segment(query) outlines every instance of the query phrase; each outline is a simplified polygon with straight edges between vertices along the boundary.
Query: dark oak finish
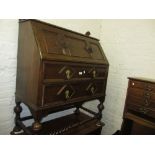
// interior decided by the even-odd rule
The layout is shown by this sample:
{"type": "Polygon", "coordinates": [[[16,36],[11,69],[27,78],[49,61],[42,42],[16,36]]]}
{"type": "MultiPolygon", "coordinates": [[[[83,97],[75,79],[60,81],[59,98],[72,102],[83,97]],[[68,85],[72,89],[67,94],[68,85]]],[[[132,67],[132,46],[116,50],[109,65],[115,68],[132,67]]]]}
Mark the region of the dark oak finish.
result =
{"type": "Polygon", "coordinates": [[[121,134],[134,134],[132,135],[139,134],[155,134],[155,81],[147,79],[141,78],[129,78],[128,90],[127,93],[126,102],[124,110],[123,122],[121,132],[121,134]]]}
{"type": "MultiPolygon", "coordinates": [[[[34,120],[32,127],[33,131],[37,133],[42,130],[43,126],[41,122],[42,118],[51,113],[60,111],[71,108],[76,107],[75,115],[80,113],[80,108],[84,102],[94,99],[99,99],[100,103],[98,106],[98,112],[94,117],[100,120],[102,116],[103,104],[105,98],[105,94],[108,72],[109,65],[105,55],[102,49],[98,39],[91,37],[89,32],[85,35],[53,25],[43,22],[36,20],[20,20],[19,25],[19,38],[17,62],[17,69],[16,92],[16,102],[17,104],[16,109],[20,109],[18,103],[22,102],[27,105],[31,112],[34,120]]],[[[16,125],[16,129],[18,126],[26,131],[27,129],[23,124],[21,120],[27,119],[32,117],[20,118],[20,112],[16,112],[16,120],[15,118],[16,125]]],[[[29,131],[25,133],[33,133],[29,131]]]]}

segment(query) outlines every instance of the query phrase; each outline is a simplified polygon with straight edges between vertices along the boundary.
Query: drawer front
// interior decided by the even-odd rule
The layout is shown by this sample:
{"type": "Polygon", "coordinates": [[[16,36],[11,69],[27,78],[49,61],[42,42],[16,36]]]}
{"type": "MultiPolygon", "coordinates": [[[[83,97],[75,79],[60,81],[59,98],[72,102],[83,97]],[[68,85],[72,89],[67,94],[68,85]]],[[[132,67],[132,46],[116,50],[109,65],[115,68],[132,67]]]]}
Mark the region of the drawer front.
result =
{"type": "MultiPolygon", "coordinates": [[[[155,103],[155,93],[154,92],[142,89],[134,88],[129,88],[128,91],[128,98],[130,99],[134,98],[132,99],[137,98],[138,99],[139,98],[140,102],[144,103],[143,102],[147,103],[146,104],[146,105],[150,105],[152,103],[155,103]]],[[[153,104],[151,105],[154,106],[153,104]]]]}
{"type": "Polygon", "coordinates": [[[105,82],[103,81],[99,81],[95,82],[84,82],[68,84],[53,84],[44,86],[44,104],[45,106],[48,105],[58,106],[66,104],[72,102],[70,101],[75,101],[76,99],[80,99],[92,97],[99,94],[103,94],[104,96],[105,86],[105,82]]]}
{"type": "Polygon", "coordinates": [[[133,88],[129,88],[128,92],[128,96],[131,98],[137,97],[141,99],[142,100],[144,100],[155,101],[155,93],[151,92],[152,91],[148,91],[141,89],[133,88]]]}
{"type": "Polygon", "coordinates": [[[153,101],[147,98],[141,98],[134,96],[128,95],[127,99],[127,103],[130,104],[132,104],[142,106],[147,107],[151,109],[154,109],[155,111],[155,101],[153,101]]]}
{"type": "Polygon", "coordinates": [[[145,108],[145,107],[132,104],[128,104],[127,109],[130,110],[134,111],[139,113],[150,117],[155,118],[155,111],[152,110],[148,108],[145,108]]]}
{"type": "Polygon", "coordinates": [[[107,76],[108,68],[105,66],[101,66],[87,65],[75,64],[63,63],[63,64],[59,62],[51,63],[46,62],[45,64],[44,62],[44,79],[62,80],[78,79],[85,78],[83,79],[90,78],[106,78],[107,76]]]}
{"type": "Polygon", "coordinates": [[[154,91],[155,93],[155,84],[151,83],[144,82],[140,81],[130,80],[129,83],[129,87],[132,88],[136,88],[143,89],[149,91],[154,91]]]}

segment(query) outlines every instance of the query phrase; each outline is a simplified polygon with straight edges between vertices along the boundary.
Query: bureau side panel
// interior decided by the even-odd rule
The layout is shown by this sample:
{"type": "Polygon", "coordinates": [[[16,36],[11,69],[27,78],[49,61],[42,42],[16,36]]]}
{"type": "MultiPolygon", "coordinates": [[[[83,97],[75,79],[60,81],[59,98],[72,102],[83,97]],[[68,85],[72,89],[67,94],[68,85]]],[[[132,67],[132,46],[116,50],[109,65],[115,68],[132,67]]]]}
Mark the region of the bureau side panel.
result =
{"type": "Polygon", "coordinates": [[[38,88],[39,77],[40,61],[40,57],[39,53],[35,39],[32,27],[30,22],[26,22],[24,23],[20,23],[19,26],[19,35],[18,46],[17,65],[17,70],[16,89],[16,101],[21,101],[30,106],[30,107],[36,104],[37,104],[38,88]]]}

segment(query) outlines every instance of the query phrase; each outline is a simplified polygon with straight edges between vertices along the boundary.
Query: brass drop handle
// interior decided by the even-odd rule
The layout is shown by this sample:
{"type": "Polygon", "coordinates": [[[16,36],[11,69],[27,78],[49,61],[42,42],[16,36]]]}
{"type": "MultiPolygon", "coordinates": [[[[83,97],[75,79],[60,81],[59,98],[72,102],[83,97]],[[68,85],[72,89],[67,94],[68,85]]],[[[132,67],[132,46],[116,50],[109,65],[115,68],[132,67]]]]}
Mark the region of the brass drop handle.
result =
{"type": "Polygon", "coordinates": [[[70,70],[66,70],[66,73],[65,71],[67,79],[70,79],[71,77],[71,71],[70,70]]]}
{"type": "Polygon", "coordinates": [[[93,87],[91,87],[91,93],[94,94],[95,92],[95,88],[93,87]]]}
{"type": "Polygon", "coordinates": [[[69,99],[70,97],[70,92],[71,91],[67,90],[65,92],[65,99],[69,99]]]}
{"type": "Polygon", "coordinates": [[[148,87],[145,88],[149,91],[152,91],[152,88],[148,86],[148,87]]]}
{"type": "Polygon", "coordinates": [[[145,96],[150,96],[150,93],[145,93],[145,96]]]}
{"type": "Polygon", "coordinates": [[[62,48],[62,52],[65,56],[67,54],[66,51],[66,49],[64,48],[62,48]]]}
{"type": "Polygon", "coordinates": [[[146,85],[145,88],[146,90],[151,91],[152,91],[152,87],[150,85],[146,85]]]}
{"type": "Polygon", "coordinates": [[[147,92],[148,93],[144,93],[144,97],[148,99],[152,98],[151,97],[151,94],[147,92]]]}
{"type": "Polygon", "coordinates": [[[97,71],[93,70],[93,78],[97,77],[96,76],[96,72],[97,71]]]}

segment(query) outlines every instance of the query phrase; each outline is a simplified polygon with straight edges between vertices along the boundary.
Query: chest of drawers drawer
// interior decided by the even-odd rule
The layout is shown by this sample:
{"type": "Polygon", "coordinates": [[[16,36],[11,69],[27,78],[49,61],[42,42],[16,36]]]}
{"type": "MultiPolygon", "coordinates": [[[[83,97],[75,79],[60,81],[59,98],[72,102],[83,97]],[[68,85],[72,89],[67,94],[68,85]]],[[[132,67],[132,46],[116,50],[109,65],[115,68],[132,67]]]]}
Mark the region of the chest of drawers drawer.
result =
{"type": "Polygon", "coordinates": [[[76,63],[71,64],[71,63],[53,62],[51,63],[47,62],[45,63],[43,68],[44,72],[44,80],[47,81],[55,81],[77,79],[93,79],[97,78],[99,79],[103,79],[107,77],[107,67],[101,66],[97,66],[86,64],[87,65],[76,63]]]}
{"type": "Polygon", "coordinates": [[[132,111],[136,112],[140,114],[142,114],[146,116],[148,116],[152,118],[155,118],[155,111],[149,108],[148,108],[141,106],[132,104],[128,104],[127,108],[128,110],[129,112],[129,110],[132,111]]]}
{"type": "Polygon", "coordinates": [[[129,87],[132,88],[137,88],[142,89],[148,91],[154,91],[155,93],[155,84],[153,83],[144,82],[142,81],[130,80],[129,83],[129,87]]]}
{"type": "Polygon", "coordinates": [[[145,115],[150,117],[155,118],[155,84],[151,82],[146,80],[142,81],[141,79],[137,80],[138,79],[132,79],[128,78],[130,79],[129,81],[127,94],[126,101],[125,111],[128,112],[129,110],[137,112],[137,113],[145,115]]]}
{"type": "Polygon", "coordinates": [[[76,83],[78,82],[69,83],[53,84],[45,85],[43,89],[44,89],[43,101],[43,105],[41,106],[45,106],[49,105],[54,107],[55,106],[60,106],[72,102],[70,101],[81,100],[88,99],[96,95],[100,95],[104,96],[105,92],[104,93],[105,81],[96,81],[92,82],[88,81],[89,82],[84,82],[76,83]]]}
{"type": "Polygon", "coordinates": [[[141,98],[134,96],[128,95],[127,102],[127,104],[132,104],[142,106],[155,110],[155,100],[151,100],[146,98],[141,98]]]}
{"type": "Polygon", "coordinates": [[[141,105],[149,106],[151,108],[155,108],[155,93],[151,91],[148,91],[144,89],[132,88],[129,87],[128,92],[127,101],[130,101],[130,103],[135,103],[141,105]]]}

